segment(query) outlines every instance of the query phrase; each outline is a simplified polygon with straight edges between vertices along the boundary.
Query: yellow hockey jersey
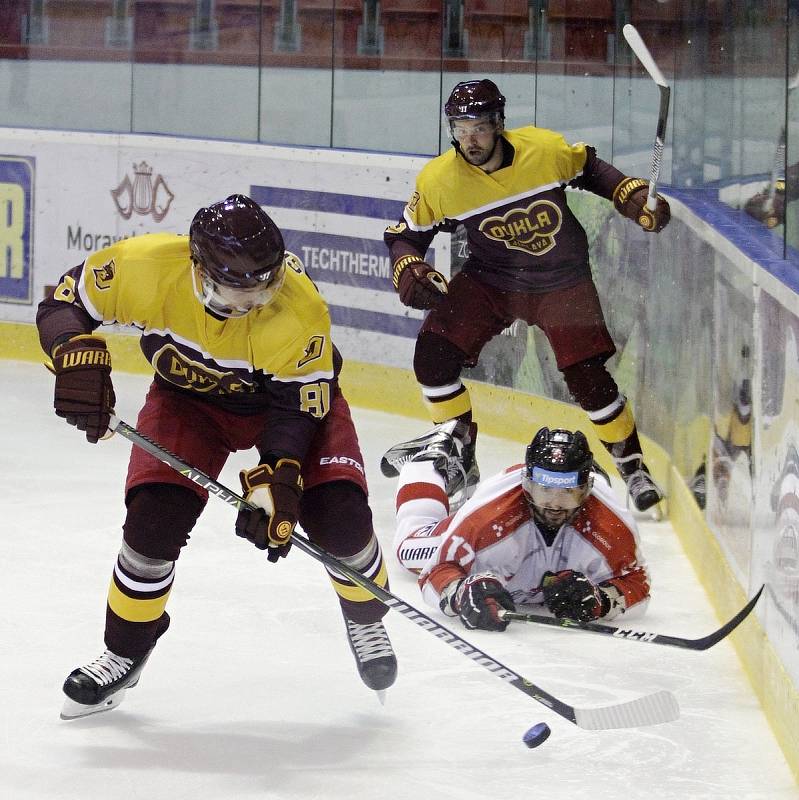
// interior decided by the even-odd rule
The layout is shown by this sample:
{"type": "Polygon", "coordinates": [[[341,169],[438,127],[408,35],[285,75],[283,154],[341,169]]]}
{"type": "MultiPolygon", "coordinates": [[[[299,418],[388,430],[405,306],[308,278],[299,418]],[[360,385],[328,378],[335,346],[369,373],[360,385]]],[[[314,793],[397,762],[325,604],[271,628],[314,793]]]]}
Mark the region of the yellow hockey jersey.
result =
{"type": "Polygon", "coordinates": [[[429,161],[417,176],[415,190],[398,224],[387,228],[384,238],[394,261],[411,252],[423,256],[438,231],[453,231],[459,224],[465,227],[470,256],[462,269],[501,289],[539,292],[569,286],[590,275],[587,238],[584,229],[566,204],[565,186],[587,189],[608,199],[624,175],[611,165],[596,157],[594,149],[582,143],[568,144],[560,133],[531,126],[503,132],[513,160],[490,174],[469,163],[455,148],[429,161]]]}
{"type": "Polygon", "coordinates": [[[247,414],[273,407],[322,419],[329,409],[335,375],[328,307],[296,256],[286,253],[284,282],[270,304],[237,318],[220,319],[210,315],[194,294],[188,236],[158,233],[123,240],[90,255],[83,264],[65,273],[51,296],[40,304],[37,320],[44,349],[49,353],[53,342],[67,334],[89,332],[100,325],[116,323],[141,330],[141,350],[154,368],[157,382],[199,396],[235,412],[247,414]]]}

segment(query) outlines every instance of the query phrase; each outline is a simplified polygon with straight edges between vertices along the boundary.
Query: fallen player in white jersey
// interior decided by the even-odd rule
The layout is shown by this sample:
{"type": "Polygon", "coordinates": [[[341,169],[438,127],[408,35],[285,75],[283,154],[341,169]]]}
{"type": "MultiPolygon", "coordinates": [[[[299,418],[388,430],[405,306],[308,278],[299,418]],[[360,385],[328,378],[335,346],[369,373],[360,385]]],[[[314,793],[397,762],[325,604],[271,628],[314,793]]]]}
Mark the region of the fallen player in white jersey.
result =
{"type": "Polygon", "coordinates": [[[424,600],[450,616],[458,616],[468,629],[504,630],[509,622],[502,617],[502,609],[515,610],[517,604],[544,604],[556,617],[584,621],[611,619],[631,610],[642,611],[649,601],[650,579],[641,553],[637,526],[631,514],[616,500],[606,475],[597,467],[585,436],[579,431],[540,429],[526,450],[526,461],[482,482],[470,499],[453,514],[449,513],[448,485],[457,474],[459,438],[452,436],[451,423],[436,427],[401,469],[396,497],[397,521],[394,548],[401,565],[417,575],[424,600]]]}

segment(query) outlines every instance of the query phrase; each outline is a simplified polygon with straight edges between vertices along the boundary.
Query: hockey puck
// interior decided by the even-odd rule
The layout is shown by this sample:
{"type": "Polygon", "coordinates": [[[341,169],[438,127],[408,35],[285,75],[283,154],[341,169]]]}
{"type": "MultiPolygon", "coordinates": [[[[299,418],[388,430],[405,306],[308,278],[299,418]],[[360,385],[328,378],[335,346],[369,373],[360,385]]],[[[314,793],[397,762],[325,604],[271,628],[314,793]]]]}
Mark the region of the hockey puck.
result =
{"type": "Polygon", "coordinates": [[[524,744],[529,748],[534,748],[540,745],[549,737],[551,730],[546,722],[542,722],[533,726],[528,730],[526,732],[523,737],[524,744]]]}

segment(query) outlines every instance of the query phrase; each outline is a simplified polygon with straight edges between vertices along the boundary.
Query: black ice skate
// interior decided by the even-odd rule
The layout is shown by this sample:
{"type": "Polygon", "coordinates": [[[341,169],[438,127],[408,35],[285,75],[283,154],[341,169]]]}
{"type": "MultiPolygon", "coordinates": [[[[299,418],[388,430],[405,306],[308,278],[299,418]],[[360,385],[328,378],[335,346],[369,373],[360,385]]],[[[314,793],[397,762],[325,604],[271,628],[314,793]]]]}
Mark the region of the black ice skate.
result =
{"type": "Polygon", "coordinates": [[[652,477],[646,465],[639,456],[616,460],[617,467],[627,487],[629,498],[639,512],[645,512],[664,499],[665,494],[652,477]]]}
{"type": "Polygon", "coordinates": [[[397,660],[387,633],[382,621],[366,624],[360,624],[345,618],[348,639],[355,658],[359,674],[366,686],[378,692],[381,702],[383,701],[384,691],[394,683],[397,675],[397,660]]]}
{"type": "Polygon", "coordinates": [[[468,498],[481,478],[475,454],[477,429],[476,424],[451,420],[436,426],[428,432],[414,439],[396,445],[386,452],[381,461],[381,471],[387,477],[397,476],[402,466],[406,463],[426,460],[433,461],[435,467],[445,480],[445,491],[450,501],[450,512],[457,510],[468,498]]]}
{"type": "Polygon", "coordinates": [[[127,689],[135,686],[152,650],[144,656],[137,659],[124,658],[107,649],[101,656],[89,664],[74,670],[67,678],[63,686],[63,690],[66,698],[61,714],[61,719],[72,719],[111,710],[120,704],[124,697],[127,689]]]}

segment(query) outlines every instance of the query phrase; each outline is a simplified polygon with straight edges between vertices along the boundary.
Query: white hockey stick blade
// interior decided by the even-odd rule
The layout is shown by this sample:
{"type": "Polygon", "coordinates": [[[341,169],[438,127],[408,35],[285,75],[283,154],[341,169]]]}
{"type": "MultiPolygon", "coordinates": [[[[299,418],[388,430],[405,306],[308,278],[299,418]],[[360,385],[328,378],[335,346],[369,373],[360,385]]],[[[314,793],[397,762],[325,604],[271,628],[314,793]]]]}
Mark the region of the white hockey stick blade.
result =
{"type": "Polygon", "coordinates": [[[637,57],[654,81],[660,86],[667,87],[668,85],[663,75],[657,65],[640,35],[634,26],[630,24],[626,24],[623,28],[623,33],[625,38],[637,57]]]}
{"type": "Polygon", "coordinates": [[[788,91],[792,91],[799,86],[799,71],[788,84],[788,91]]]}
{"type": "Polygon", "coordinates": [[[670,691],[660,691],[631,701],[593,709],[575,709],[575,722],[579,727],[589,730],[606,730],[649,726],[677,720],[680,715],[679,705],[675,696],[670,691]]]}

